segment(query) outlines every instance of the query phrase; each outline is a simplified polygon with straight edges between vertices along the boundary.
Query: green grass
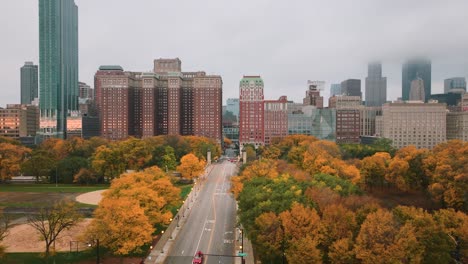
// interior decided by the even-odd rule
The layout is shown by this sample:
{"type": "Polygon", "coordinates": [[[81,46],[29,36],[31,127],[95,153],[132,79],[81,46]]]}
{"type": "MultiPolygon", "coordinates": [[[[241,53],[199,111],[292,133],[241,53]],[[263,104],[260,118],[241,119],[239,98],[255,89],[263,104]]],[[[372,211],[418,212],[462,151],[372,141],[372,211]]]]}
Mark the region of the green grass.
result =
{"type": "Polygon", "coordinates": [[[182,185],[177,187],[181,188],[181,192],[180,194],[183,201],[186,197],[187,197],[191,190],[193,186],[193,184],[190,184],[186,185],[182,185]]]}
{"type": "Polygon", "coordinates": [[[0,192],[19,192],[52,193],[84,193],[99,190],[105,189],[109,188],[109,185],[100,185],[84,186],[69,184],[59,184],[57,188],[54,184],[4,184],[0,186],[0,192]]]}
{"type": "MultiPolygon", "coordinates": [[[[0,263],[11,264],[46,264],[45,258],[41,257],[40,253],[7,253],[3,259],[0,259],[0,263]]],[[[55,263],[59,264],[60,263],[77,263],[81,261],[88,260],[95,260],[96,256],[94,251],[82,251],[84,252],[62,253],[57,253],[56,255],[49,258],[49,263],[54,263],[54,257],[55,259],[55,263]]]]}

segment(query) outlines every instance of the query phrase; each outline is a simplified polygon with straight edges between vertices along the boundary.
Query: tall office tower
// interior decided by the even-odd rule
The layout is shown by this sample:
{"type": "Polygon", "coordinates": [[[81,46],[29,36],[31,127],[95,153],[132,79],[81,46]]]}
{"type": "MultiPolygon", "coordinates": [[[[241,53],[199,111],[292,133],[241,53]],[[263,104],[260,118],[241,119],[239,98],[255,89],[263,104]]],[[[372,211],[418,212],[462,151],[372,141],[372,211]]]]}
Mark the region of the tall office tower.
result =
{"type": "Polygon", "coordinates": [[[411,82],[409,98],[410,101],[420,101],[424,102],[425,100],[424,82],[421,78],[417,77],[419,78],[415,79],[411,82]]]}
{"type": "Polygon", "coordinates": [[[330,96],[341,95],[342,95],[341,88],[341,84],[331,84],[330,92],[330,96]]]}
{"type": "Polygon", "coordinates": [[[101,136],[111,139],[121,139],[129,136],[142,137],[149,137],[159,135],[189,135],[202,136],[214,139],[221,143],[222,139],[222,78],[217,75],[207,75],[203,72],[179,72],[181,64],[180,59],[157,59],[155,63],[155,72],[126,72],[119,66],[101,66],[95,75],[96,99],[96,105],[99,113],[101,136]]]}
{"type": "Polygon", "coordinates": [[[306,96],[303,100],[303,104],[306,105],[311,105],[315,106],[320,109],[323,108],[323,96],[320,96],[320,91],[324,91],[325,82],[321,81],[310,81],[309,79],[308,84],[308,89],[306,92],[306,96]]]}
{"type": "Polygon", "coordinates": [[[452,78],[446,79],[444,81],[444,93],[462,93],[466,92],[466,79],[463,77],[456,77],[452,78]]]}
{"type": "Polygon", "coordinates": [[[260,76],[244,76],[240,82],[240,95],[239,102],[240,106],[239,121],[239,140],[240,148],[243,149],[243,145],[248,144],[253,144],[256,148],[261,145],[264,145],[264,104],[263,106],[264,95],[263,91],[264,87],[264,83],[260,76]]]}
{"type": "Polygon", "coordinates": [[[431,61],[427,59],[424,59],[415,59],[409,60],[403,64],[402,71],[402,100],[405,101],[409,100],[410,90],[411,86],[411,82],[419,77],[423,80],[424,86],[425,100],[427,103],[427,100],[431,94],[431,61]]]}
{"type": "Polygon", "coordinates": [[[66,138],[67,125],[67,117],[77,113],[78,109],[78,8],[73,0],[39,0],[39,32],[40,36],[39,47],[40,93],[39,103],[41,115],[41,132],[46,136],[53,136],[61,138],[66,138]]]}
{"type": "Polygon", "coordinates": [[[286,96],[282,96],[277,100],[264,100],[264,141],[265,145],[269,145],[275,137],[280,139],[286,137],[288,134],[288,108],[287,110],[288,102],[286,96]]]}
{"type": "Polygon", "coordinates": [[[361,80],[357,79],[348,79],[342,82],[341,83],[341,89],[342,95],[351,96],[358,96],[362,97],[361,86],[361,80]]]}
{"type": "Polygon", "coordinates": [[[365,80],[365,102],[366,106],[382,106],[386,102],[387,82],[386,77],[382,77],[382,67],[381,63],[376,62],[368,64],[368,76],[365,80]]]}
{"type": "Polygon", "coordinates": [[[34,99],[38,97],[38,66],[33,64],[33,62],[25,62],[25,65],[20,69],[21,75],[21,104],[31,104],[34,99]]]}
{"type": "Polygon", "coordinates": [[[382,106],[382,117],[383,123],[382,132],[382,136],[392,140],[392,145],[397,148],[401,148],[412,144],[418,148],[432,148],[438,144],[446,141],[446,105],[437,103],[407,102],[398,102],[396,103],[387,103],[382,106]]]}
{"type": "Polygon", "coordinates": [[[239,116],[239,99],[237,98],[228,98],[227,100],[226,111],[230,111],[231,112],[237,117],[239,116]]]}

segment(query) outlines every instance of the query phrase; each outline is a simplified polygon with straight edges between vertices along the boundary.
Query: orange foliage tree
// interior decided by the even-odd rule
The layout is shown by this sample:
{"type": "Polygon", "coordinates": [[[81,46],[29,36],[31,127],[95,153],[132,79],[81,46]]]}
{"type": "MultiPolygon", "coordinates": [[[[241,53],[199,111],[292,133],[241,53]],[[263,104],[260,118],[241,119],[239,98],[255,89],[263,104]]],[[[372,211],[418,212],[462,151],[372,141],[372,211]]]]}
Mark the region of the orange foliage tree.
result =
{"type": "Polygon", "coordinates": [[[99,204],[98,208],[95,210],[93,220],[87,229],[83,237],[87,241],[98,239],[103,247],[107,248],[114,254],[123,256],[133,252],[141,252],[140,247],[152,241],[152,234],[155,230],[151,224],[148,218],[145,214],[144,209],[139,206],[139,202],[133,199],[123,198],[109,198],[105,197],[99,204]]]}
{"type": "Polygon", "coordinates": [[[189,153],[181,158],[181,163],[177,168],[177,170],[181,173],[184,178],[188,179],[192,179],[195,177],[197,177],[203,173],[206,163],[204,160],[200,160],[198,157],[191,153],[189,153]]]}
{"type": "Polygon", "coordinates": [[[22,146],[9,143],[0,143],[0,181],[4,181],[11,178],[13,176],[18,176],[20,172],[20,165],[25,158],[27,154],[31,153],[30,149],[22,146]]]}

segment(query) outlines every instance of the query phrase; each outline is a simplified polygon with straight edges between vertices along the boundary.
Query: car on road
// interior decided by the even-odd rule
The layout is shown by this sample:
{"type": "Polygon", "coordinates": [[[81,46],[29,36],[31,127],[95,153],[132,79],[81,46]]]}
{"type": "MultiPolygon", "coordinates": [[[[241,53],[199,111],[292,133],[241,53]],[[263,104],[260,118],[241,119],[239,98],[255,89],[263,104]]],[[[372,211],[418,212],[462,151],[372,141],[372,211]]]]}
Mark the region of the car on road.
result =
{"type": "Polygon", "coordinates": [[[193,259],[192,264],[201,264],[203,263],[204,255],[201,251],[198,251],[195,255],[193,259]]]}

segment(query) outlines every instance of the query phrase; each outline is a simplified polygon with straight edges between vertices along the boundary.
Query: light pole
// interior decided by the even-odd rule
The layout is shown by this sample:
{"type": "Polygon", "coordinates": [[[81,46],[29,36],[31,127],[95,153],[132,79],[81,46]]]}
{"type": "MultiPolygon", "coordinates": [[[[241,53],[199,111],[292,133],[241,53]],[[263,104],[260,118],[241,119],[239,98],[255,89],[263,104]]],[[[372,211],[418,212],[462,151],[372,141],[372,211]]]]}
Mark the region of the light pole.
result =
{"type": "Polygon", "coordinates": [[[91,244],[90,242],[88,245],[90,248],[92,245],[92,243],[96,242],[96,263],[99,264],[100,264],[99,246],[99,239],[95,239],[97,240],[93,240],[91,244]]]}
{"type": "Polygon", "coordinates": [[[243,239],[244,233],[243,235],[243,230],[244,229],[240,228],[241,236],[241,251],[242,255],[241,256],[241,264],[244,264],[244,260],[243,253],[244,253],[243,248],[244,250],[243,243],[243,239]]]}

